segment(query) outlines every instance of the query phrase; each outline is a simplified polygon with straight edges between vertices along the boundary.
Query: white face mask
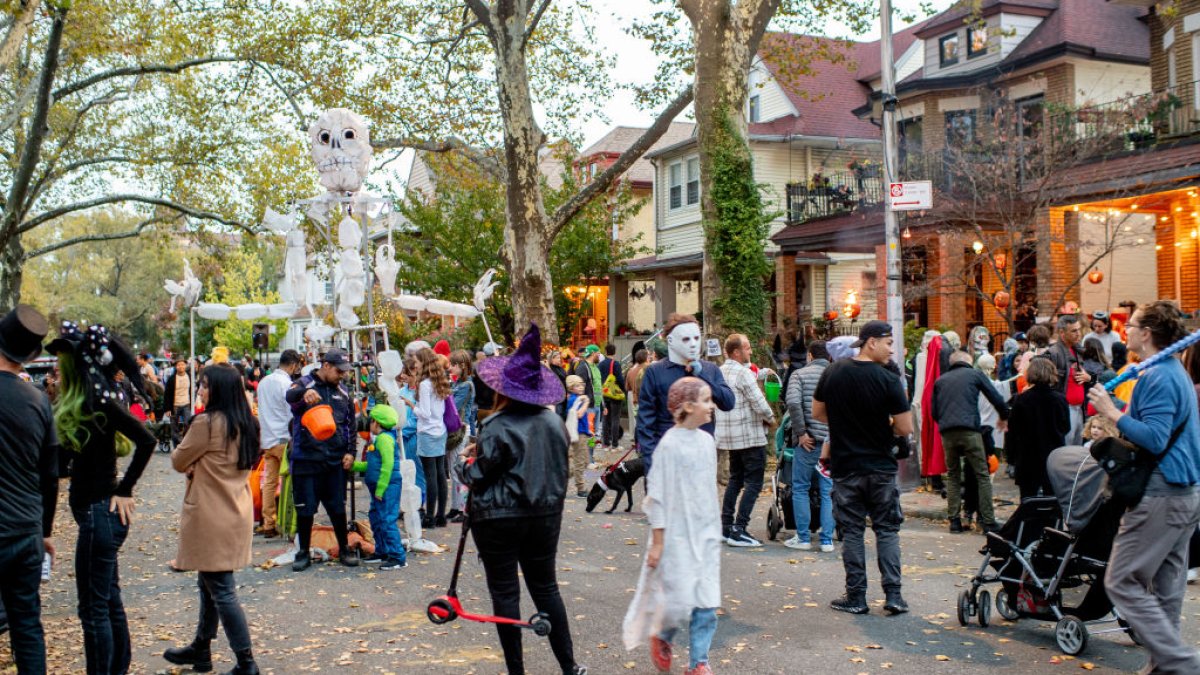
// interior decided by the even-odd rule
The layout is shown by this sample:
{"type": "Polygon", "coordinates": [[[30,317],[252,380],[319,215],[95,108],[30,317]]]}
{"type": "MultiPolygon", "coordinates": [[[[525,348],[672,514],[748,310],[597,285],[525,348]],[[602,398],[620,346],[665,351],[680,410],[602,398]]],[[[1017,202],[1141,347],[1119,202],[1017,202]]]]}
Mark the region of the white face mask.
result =
{"type": "Polygon", "coordinates": [[[675,327],[668,336],[667,341],[669,357],[672,362],[682,365],[687,365],[699,360],[701,347],[701,336],[699,324],[694,323],[686,323],[675,327]]]}

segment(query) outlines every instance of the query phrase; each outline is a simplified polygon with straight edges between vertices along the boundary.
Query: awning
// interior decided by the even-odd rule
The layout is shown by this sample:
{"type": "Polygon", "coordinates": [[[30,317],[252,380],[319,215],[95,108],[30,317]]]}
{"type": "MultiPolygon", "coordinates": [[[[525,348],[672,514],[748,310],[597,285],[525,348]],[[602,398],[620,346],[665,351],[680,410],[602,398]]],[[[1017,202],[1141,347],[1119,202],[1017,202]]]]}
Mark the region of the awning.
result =
{"type": "Polygon", "coordinates": [[[688,255],[662,259],[655,256],[649,256],[632,260],[613,269],[614,273],[625,275],[671,269],[697,267],[703,264],[703,253],[697,253],[688,255]]]}
{"type": "Polygon", "coordinates": [[[787,226],[771,238],[786,255],[809,251],[873,252],[875,247],[884,243],[883,210],[862,210],[840,215],[811,220],[787,226]]]}

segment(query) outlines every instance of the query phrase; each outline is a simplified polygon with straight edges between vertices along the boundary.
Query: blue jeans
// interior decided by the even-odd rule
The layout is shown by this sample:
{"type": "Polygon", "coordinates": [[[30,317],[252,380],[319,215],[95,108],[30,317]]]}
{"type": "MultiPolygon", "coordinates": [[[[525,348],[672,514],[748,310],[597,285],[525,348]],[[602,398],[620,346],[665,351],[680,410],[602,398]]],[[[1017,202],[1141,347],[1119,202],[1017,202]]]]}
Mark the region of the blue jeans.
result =
{"type": "Polygon", "coordinates": [[[109,499],[103,499],[83,508],[73,509],[73,514],[78,526],[78,534],[75,559],[75,571],[78,601],[78,612],[83,628],[87,671],[89,675],[123,674],[127,672],[131,661],[131,644],[128,624],[119,586],[118,557],[120,549],[128,534],[128,525],[121,523],[119,515],[109,510],[109,499]]]}
{"type": "Polygon", "coordinates": [[[406,553],[402,545],[398,525],[401,488],[398,470],[393,473],[382,500],[375,499],[375,484],[366,483],[371,500],[368,516],[375,543],[375,552],[379,557],[406,561],[406,553]]]}
{"type": "Polygon", "coordinates": [[[792,497],[797,538],[803,543],[811,540],[810,525],[812,516],[810,506],[810,486],[814,479],[818,481],[820,493],[820,544],[832,544],[835,525],[832,506],[831,494],[833,483],[831,478],[827,478],[818,472],[817,467],[820,452],[817,448],[809,452],[800,446],[795,449],[792,470],[792,497]]]}
{"type": "Polygon", "coordinates": [[[40,615],[40,597],[41,567],[44,553],[41,532],[0,538],[0,620],[7,614],[8,630],[12,648],[13,659],[19,673],[45,674],[46,670],[45,640],[40,615]]]}
{"type": "MultiPolygon", "coordinates": [[[[689,637],[690,641],[689,652],[689,669],[695,669],[699,664],[708,662],[708,654],[717,626],[717,617],[716,608],[693,608],[689,628],[689,637]]],[[[670,645],[679,627],[672,627],[661,631],[659,637],[670,645]]]]}

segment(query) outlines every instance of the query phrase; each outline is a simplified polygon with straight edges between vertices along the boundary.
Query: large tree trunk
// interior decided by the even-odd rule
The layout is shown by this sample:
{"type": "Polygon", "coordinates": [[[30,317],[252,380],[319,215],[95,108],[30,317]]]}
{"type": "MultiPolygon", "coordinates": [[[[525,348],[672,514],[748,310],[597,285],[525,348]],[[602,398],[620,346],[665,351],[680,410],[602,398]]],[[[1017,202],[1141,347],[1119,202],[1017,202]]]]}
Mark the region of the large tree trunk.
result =
{"type": "Polygon", "coordinates": [[[22,259],[24,255],[24,249],[18,235],[8,239],[7,245],[0,252],[0,313],[5,313],[14,307],[20,300],[22,277],[22,259]]]}
{"type": "MultiPolygon", "coordinates": [[[[723,335],[728,332],[726,296],[744,292],[745,288],[726,288],[714,255],[730,245],[730,228],[717,226],[730,215],[724,212],[718,196],[731,191],[716,183],[730,179],[752,179],[752,160],[747,138],[747,123],[744,115],[749,70],[768,21],[778,7],[781,0],[744,0],[735,6],[728,0],[682,0],[681,5],[692,23],[695,46],[695,105],[701,168],[701,210],[705,231],[705,251],[702,270],[703,315],[705,333],[723,335]],[[714,159],[717,155],[725,165],[738,167],[736,172],[714,171],[714,159]]],[[[734,329],[752,332],[751,339],[762,337],[764,316],[749,327],[744,320],[735,321],[734,329]]]]}
{"type": "Polygon", "coordinates": [[[534,116],[525,52],[526,18],[530,9],[525,2],[498,3],[480,19],[486,22],[496,55],[496,73],[504,132],[504,157],[506,173],[506,224],[503,256],[510,275],[511,298],[518,334],[524,333],[531,321],[538,324],[544,342],[556,345],[559,341],[552,282],[548,262],[551,241],[542,197],[538,154],[546,138],[534,116]]]}

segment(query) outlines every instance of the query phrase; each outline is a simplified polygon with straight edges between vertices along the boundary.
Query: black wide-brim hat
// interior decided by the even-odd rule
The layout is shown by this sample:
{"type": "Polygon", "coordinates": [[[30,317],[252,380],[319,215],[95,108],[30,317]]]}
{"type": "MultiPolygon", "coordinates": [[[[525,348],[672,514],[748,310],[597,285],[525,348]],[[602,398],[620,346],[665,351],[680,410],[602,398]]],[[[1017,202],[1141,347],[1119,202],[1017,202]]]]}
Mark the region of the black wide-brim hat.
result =
{"type": "Polygon", "coordinates": [[[32,306],[20,304],[0,319],[0,354],[17,363],[23,363],[33,360],[41,354],[43,341],[49,330],[49,326],[45,317],[32,306]]]}
{"type": "Polygon", "coordinates": [[[515,353],[509,356],[490,357],[480,363],[477,370],[479,377],[492,389],[510,399],[534,405],[543,406],[557,404],[565,398],[565,389],[560,379],[546,366],[541,363],[541,342],[540,331],[535,323],[531,323],[529,330],[522,339],[515,353]]]}

